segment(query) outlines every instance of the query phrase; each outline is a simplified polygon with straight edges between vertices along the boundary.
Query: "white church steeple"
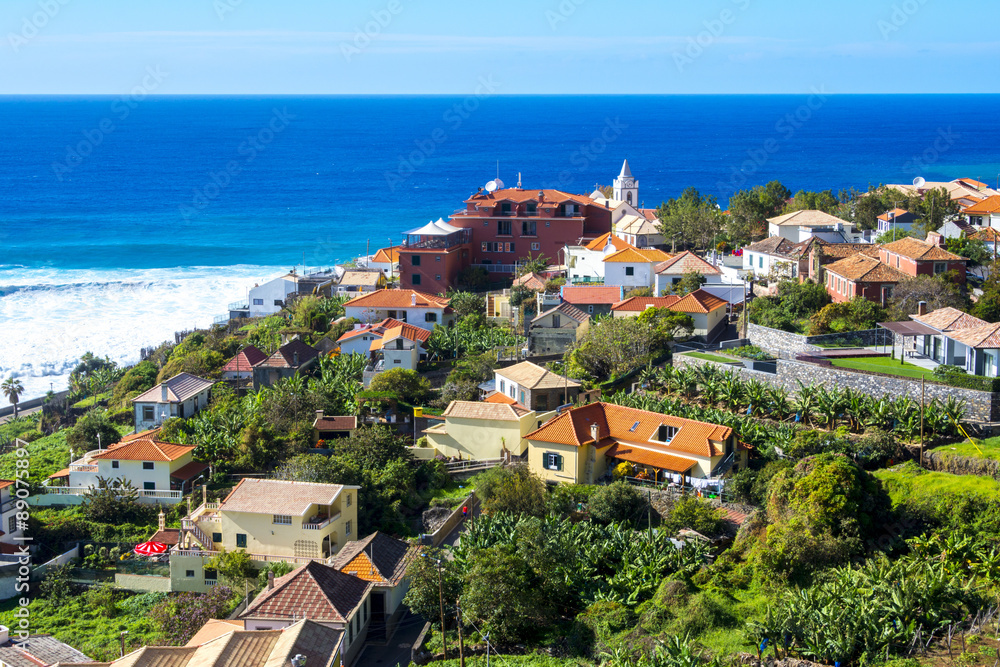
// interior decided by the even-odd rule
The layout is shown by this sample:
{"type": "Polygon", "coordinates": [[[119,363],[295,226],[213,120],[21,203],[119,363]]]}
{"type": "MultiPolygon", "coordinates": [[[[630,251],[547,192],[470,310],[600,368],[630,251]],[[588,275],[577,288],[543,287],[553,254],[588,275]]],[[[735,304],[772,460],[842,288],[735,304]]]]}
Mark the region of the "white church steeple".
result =
{"type": "Polygon", "coordinates": [[[613,182],[613,199],[625,202],[633,206],[638,206],[638,182],[634,179],[629,166],[627,158],[623,164],[620,174],[613,182]]]}

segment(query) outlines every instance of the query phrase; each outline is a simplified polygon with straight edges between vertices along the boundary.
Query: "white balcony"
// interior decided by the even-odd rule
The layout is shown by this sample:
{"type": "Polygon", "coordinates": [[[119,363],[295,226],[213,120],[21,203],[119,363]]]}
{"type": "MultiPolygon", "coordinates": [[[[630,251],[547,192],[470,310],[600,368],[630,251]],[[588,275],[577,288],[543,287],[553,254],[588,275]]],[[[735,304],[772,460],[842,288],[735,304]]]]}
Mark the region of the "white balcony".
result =
{"type": "Polygon", "coordinates": [[[317,523],[309,523],[303,522],[302,528],[308,530],[319,530],[330,525],[333,522],[338,520],[342,514],[338,513],[317,523]]]}

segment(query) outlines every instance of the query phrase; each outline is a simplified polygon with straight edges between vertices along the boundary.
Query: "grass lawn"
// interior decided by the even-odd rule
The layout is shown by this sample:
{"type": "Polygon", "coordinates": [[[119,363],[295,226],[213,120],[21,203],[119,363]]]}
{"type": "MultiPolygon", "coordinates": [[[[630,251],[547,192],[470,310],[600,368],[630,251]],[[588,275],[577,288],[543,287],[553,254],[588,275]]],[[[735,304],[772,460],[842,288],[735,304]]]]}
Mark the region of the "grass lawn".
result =
{"type": "MultiPolygon", "coordinates": [[[[28,444],[25,448],[28,453],[29,469],[29,478],[35,482],[41,482],[50,475],[68,466],[70,448],[66,441],[70,429],[64,429],[38,439],[28,444]]],[[[0,455],[0,479],[14,479],[18,456],[15,451],[0,455]]],[[[125,426],[116,426],[123,435],[131,431],[133,427],[125,426]]],[[[75,456],[81,456],[86,452],[76,451],[75,456]]],[[[93,449],[97,448],[95,443],[93,449]]]]}
{"type": "Polygon", "coordinates": [[[948,473],[922,471],[914,465],[905,465],[893,469],[879,470],[874,473],[884,484],[895,506],[904,502],[935,505],[950,497],[976,495],[992,498],[1000,497],[1000,483],[990,477],[971,475],[955,475],[948,473]]]}
{"type": "Polygon", "coordinates": [[[893,375],[917,379],[924,378],[932,381],[936,380],[932,371],[923,368],[909,363],[901,363],[897,360],[886,357],[877,357],[875,358],[845,359],[835,359],[831,360],[833,366],[838,367],[893,375]]]}
{"type": "Polygon", "coordinates": [[[728,357],[698,352],[688,352],[681,355],[682,356],[687,356],[718,363],[731,364],[742,363],[738,360],[728,357]]]}
{"type": "Polygon", "coordinates": [[[1000,462],[1000,436],[983,440],[976,440],[975,445],[967,440],[963,442],[950,445],[945,445],[932,450],[944,457],[964,457],[995,460],[1000,462]]]}

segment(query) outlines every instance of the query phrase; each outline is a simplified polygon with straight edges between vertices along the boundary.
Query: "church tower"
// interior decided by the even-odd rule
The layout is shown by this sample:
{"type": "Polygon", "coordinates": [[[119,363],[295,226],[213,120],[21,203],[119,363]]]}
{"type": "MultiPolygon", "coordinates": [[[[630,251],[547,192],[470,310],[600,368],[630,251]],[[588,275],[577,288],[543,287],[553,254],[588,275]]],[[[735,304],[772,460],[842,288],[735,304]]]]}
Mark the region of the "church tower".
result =
{"type": "Polygon", "coordinates": [[[620,174],[613,182],[613,199],[621,201],[624,201],[634,207],[639,207],[638,194],[638,183],[633,177],[627,159],[626,159],[623,164],[620,174]]]}

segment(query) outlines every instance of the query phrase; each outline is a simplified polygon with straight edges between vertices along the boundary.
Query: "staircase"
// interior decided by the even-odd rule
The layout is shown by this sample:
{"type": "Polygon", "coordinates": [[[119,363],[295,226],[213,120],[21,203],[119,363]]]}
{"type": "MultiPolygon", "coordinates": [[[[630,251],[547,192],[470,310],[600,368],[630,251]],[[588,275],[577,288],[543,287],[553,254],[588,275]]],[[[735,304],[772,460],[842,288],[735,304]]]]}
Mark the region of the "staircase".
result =
{"type": "Polygon", "coordinates": [[[732,453],[718,464],[715,469],[711,471],[710,478],[718,478],[728,473],[732,468],[735,461],[735,453],[732,453]]]}
{"type": "Polygon", "coordinates": [[[182,531],[185,531],[195,538],[202,548],[209,551],[213,550],[213,542],[200,528],[194,520],[186,519],[182,519],[182,531]]]}

